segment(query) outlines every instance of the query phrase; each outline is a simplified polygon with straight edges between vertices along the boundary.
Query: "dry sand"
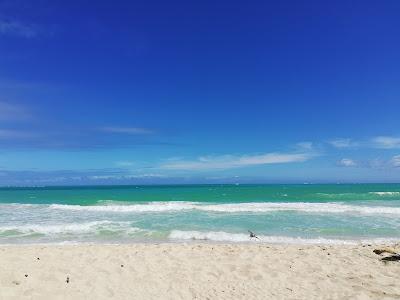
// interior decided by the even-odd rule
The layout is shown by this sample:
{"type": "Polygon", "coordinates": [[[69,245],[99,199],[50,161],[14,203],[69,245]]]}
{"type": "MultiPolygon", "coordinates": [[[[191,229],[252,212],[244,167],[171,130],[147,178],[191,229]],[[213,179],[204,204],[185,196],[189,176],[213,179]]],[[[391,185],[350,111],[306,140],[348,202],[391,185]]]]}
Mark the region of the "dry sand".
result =
{"type": "Polygon", "coordinates": [[[136,244],[130,245],[24,246],[0,246],[0,299],[400,299],[400,262],[382,262],[379,255],[373,253],[374,246],[295,246],[250,244],[244,245],[233,245],[193,243],[194,244],[136,244]]]}

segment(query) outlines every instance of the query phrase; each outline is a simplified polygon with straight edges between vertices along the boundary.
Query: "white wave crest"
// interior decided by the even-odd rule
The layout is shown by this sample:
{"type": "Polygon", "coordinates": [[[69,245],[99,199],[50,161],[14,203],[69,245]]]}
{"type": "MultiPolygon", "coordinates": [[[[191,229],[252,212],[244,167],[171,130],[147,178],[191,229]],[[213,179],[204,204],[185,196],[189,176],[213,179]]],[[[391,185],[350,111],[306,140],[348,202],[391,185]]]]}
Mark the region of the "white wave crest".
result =
{"type": "Polygon", "coordinates": [[[80,211],[107,212],[131,213],[150,212],[168,212],[190,210],[194,210],[225,213],[261,213],[279,211],[294,211],[310,213],[348,213],[371,214],[377,214],[400,215],[400,207],[376,206],[371,206],[349,205],[341,203],[316,203],[302,202],[298,203],[282,202],[242,203],[220,204],[206,204],[191,202],[152,202],[152,203],[129,205],[98,205],[92,206],[64,205],[54,204],[50,206],[50,209],[80,211]]]}
{"type": "Polygon", "coordinates": [[[397,242],[399,239],[381,239],[381,238],[366,240],[352,240],[330,239],[320,237],[318,238],[304,238],[296,237],[272,236],[258,235],[259,239],[250,238],[248,234],[240,233],[230,233],[219,231],[199,232],[201,231],[187,231],[173,230],[168,237],[173,240],[183,241],[188,240],[198,240],[218,242],[231,242],[235,243],[248,242],[260,243],[283,244],[332,244],[351,245],[363,243],[363,244],[368,243],[373,244],[397,242]]]}
{"type": "Polygon", "coordinates": [[[396,191],[387,191],[385,192],[369,192],[369,194],[372,194],[380,196],[393,196],[400,195],[400,192],[396,191]]]}
{"type": "Polygon", "coordinates": [[[140,204],[114,205],[110,204],[104,205],[84,206],[76,205],[64,205],[56,204],[50,205],[50,208],[55,209],[70,210],[83,211],[106,212],[161,212],[172,211],[187,210],[196,209],[196,203],[190,202],[150,202],[152,203],[140,204]]]}
{"type": "Polygon", "coordinates": [[[41,234],[71,234],[92,233],[96,232],[102,229],[109,230],[123,230],[126,232],[136,232],[142,230],[138,228],[131,227],[129,222],[122,222],[100,221],[96,221],[92,222],[80,223],[56,224],[48,224],[50,225],[42,224],[31,224],[12,226],[0,226],[0,234],[9,231],[15,231],[19,233],[28,234],[38,233],[41,234]]]}

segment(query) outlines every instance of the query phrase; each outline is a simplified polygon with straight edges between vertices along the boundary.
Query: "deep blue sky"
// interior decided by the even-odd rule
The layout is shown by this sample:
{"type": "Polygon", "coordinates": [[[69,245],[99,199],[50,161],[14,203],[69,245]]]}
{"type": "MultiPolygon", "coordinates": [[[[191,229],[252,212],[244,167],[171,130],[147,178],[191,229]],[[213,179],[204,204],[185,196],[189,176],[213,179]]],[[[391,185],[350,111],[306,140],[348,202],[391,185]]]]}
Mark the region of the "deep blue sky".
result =
{"type": "Polygon", "coordinates": [[[264,182],[400,182],[400,5],[399,1],[57,1],[0,0],[0,185],[101,184],[113,183],[264,182]]]}

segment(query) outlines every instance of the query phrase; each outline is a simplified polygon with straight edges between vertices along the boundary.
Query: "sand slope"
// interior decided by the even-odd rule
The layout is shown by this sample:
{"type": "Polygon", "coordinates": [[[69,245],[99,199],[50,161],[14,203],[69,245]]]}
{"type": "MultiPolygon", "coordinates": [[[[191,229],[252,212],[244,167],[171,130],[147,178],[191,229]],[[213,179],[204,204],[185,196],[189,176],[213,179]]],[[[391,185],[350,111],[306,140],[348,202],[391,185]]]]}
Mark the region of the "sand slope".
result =
{"type": "Polygon", "coordinates": [[[383,263],[378,256],[371,251],[376,247],[368,246],[324,246],[244,245],[194,244],[161,244],[105,245],[53,246],[0,246],[0,299],[400,299],[400,262],[383,263]],[[66,282],[68,276],[70,281],[66,282]]]}

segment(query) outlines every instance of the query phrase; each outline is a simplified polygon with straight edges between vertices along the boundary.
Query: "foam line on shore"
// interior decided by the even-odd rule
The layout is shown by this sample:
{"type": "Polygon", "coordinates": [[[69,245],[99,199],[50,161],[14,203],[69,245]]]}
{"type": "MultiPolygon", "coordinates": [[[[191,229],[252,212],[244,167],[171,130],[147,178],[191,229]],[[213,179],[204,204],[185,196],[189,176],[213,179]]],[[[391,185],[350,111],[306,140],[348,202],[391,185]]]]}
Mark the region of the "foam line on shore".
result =
{"type": "Polygon", "coordinates": [[[229,233],[221,231],[210,231],[206,232],[196,231],[188,231],[174,230],[169,234],[169,239],[180,241],[197,240],[219,242],[231,242],[235,243],[248,242],[259,243],[286,244],[329,244],[346,245],[367,244],[394,243],[398,241],[398,239],[391,239],[389,238],[385,239],[381,238],[364,240],[359,240],[331,239],[319,237],[317,238],[305,238],[281,236],[273,236],[259,235],[258,238],[250,238],[249,234],[239,233],[229,233]]]}

